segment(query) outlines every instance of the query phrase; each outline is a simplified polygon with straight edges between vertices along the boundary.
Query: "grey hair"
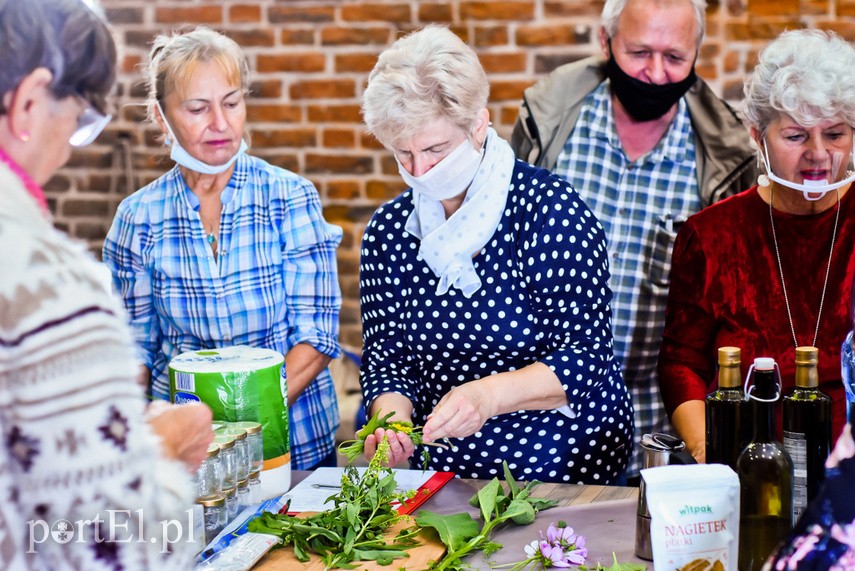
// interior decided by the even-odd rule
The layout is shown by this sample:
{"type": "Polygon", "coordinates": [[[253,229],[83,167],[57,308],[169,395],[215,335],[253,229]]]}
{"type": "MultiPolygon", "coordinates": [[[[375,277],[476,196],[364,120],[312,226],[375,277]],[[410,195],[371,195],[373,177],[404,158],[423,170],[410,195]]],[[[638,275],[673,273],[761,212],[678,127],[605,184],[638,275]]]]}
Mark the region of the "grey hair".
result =
{"type": "Polygon", "coordinates": [[[445,26],[431,25],[397,40],[381,54],[368,79],[368,83],[363,95],[362,114],[368,131],[387,147],[412,137],[437,118],[445,118],[471,135],[477,119],[477,113],[488,105],[489,83],[485,72],[475,52],[445,26]]]}
{"type": "Polygon", "coordinates": [[[207,27],[200,26],[188,32],[176,32],[170,35],[158,35],[155,39],[149,54],[149,62],[147,78],[147,104],[149,116],[152,121],[155,103],[162,102],[164,97],[176,90],[181,89],[199,64],[214,61],[218,62],[229,80],[240,86],[244,93],[249,93],[249,64],[239,45],[232,39],[207,27]]]}
{"type": "MultiPolygon", "coordinates": [[[[618,23],[621,15],[630,0],[606,0],[601,13],[601,24],[605,30],[609,38],[613,38],[618,30],[618,23]]],[[[700,48],[702,42],[705,35],[706,23],[705,17],[707,6],[706,0],[686,0],[690,2],[695,13],[695,17],[698,33],[695,47],[700,48]]],[[[658,0],[661,4],[666,0],[658,0]]]]}
{"type": "MultiPolygon", "coordinates": [[[[80,0],[0,0],[0,74],[0,97],[16,88],[22,79],[38,68],[43,67],[51,71],[53,77],[50,89],[57,98],[73,95],[81,96],[103,113],[107,113],[107,98],[113,87],[116,76],[116,47],[106,23],[95,11],[80,0]]],[[[0,101],[0,114],[6,113],[0,101]]]]}
{"type": "Polygon", "coordinates": [[[784,32],[763,50],[753,73],[745,82],[742,108],[747,122],[764,136],[770,123],[786,114],[802,126],[812,127],[827,119],[841,117],[849,126],[855,126],[855,48],[832,32],[802,29],[784,32]]]}

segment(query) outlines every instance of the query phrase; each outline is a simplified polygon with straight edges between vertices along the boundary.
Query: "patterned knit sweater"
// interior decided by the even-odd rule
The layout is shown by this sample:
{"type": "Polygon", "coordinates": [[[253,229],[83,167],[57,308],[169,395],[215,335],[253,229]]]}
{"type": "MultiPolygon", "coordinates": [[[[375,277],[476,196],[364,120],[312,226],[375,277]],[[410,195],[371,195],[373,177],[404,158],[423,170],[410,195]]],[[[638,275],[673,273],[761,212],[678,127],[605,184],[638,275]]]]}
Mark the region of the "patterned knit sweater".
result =
{"type": "Polygon", "coordinates": [[[187,542],[192,494],[183,465],[162,457],[159,442],[144,421],[144,398],[134,379],[138,367],[120,304],[107,292],[107,278],[85,248],[53,228],[18,179],[6,166],[0,163],[0,432],[0,570],[77,569],[95,571],[190,569],[195,544],[187,542]],[[164,543],[166,534],[174,543],[164,543]]]}

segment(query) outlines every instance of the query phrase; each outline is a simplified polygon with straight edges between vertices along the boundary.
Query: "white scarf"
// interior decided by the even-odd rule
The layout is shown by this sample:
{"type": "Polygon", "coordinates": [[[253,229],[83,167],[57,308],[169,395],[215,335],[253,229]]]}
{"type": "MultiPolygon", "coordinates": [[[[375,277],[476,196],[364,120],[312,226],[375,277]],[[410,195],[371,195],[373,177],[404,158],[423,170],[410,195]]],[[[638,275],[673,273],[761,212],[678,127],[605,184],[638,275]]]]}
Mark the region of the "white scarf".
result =
{"type": "Polygon", "coordinates": [[[493,128],[489,128],[486,139],[484,157],[466,194],[463,205],[446,220],[442,203],[414,190],[413,197],[414,208],[407,220],[405,230],[421,240],[419,254],[438,278],[437,295],[444,295],[451,286],[455,286],[469,299],[481,286],[481,281],[474,268],[473,258],[494,234],[504,212],[515,161],[515,157],[510,145],[497,134],[493,128]]]}

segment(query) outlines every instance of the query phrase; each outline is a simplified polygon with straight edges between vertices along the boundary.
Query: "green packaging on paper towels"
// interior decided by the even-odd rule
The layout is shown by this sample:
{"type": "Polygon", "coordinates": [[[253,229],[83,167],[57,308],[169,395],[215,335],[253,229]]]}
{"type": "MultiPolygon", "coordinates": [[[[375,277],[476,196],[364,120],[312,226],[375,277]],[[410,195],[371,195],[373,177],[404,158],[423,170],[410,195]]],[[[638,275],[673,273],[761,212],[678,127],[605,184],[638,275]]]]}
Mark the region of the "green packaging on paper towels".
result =
{"type": "Polygon", "coordinates": [[[276,351],[246,346],[235,346],[225,348],[185,352],[172,359],[168,366],[171,400],[175,403],[202,401],[210,407],[215,421],[254,421],[262,424],[262,430],[265,470],[276,468],[290,463],[290,453],[286,381],[280,374],[285,358],[276,351]]]}

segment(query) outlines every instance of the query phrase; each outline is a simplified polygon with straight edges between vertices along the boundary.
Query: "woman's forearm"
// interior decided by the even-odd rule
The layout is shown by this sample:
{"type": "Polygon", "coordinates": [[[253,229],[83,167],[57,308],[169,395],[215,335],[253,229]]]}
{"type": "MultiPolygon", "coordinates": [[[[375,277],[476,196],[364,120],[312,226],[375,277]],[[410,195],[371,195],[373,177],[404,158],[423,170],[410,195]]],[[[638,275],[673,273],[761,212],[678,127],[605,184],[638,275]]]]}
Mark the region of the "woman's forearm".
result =
{"type": "Polygon", "coordinates": [[[320,352],[309,344],[301,343],[291,348],[285,356],[285,364],[287,379],[287,386],[289,406],[293,404],[306,388],[328,365],[331,360],[330,357],[320,352]]]}
{"type": "Polygon", "coordinates": [[[701,400],[689,400],[679,405],[674,411],[671,418],[671,422],[681,438],[686,444],[687,449],[699,463],[705,463],[705,403],[701,400]]]}
{"type": "Polygon", "coordinates": [[[534,363],[521,369],[492,375],[476,382],[481,384],[491,395],[493,415],[503,414],[523,410],[551,410],[568,404],[566,394],[556,374],[546,365],[542,363],[534,363]]]}

